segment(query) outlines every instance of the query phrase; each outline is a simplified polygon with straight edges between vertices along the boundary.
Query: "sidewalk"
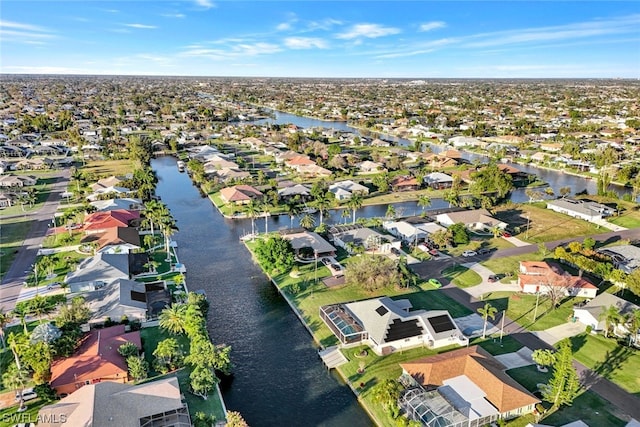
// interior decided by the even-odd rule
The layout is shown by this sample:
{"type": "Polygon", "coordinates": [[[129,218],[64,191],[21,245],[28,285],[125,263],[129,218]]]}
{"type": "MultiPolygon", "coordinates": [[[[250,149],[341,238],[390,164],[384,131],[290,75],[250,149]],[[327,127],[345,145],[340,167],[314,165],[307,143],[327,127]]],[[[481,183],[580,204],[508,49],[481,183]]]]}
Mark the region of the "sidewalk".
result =
{"type": "Polygon", "coordinates": [[[503,238],[512,244],[517,247],[522,247],[531,245],[531,243],[528,243],[521,240],[515,237],[503,237],[503,238]]]}

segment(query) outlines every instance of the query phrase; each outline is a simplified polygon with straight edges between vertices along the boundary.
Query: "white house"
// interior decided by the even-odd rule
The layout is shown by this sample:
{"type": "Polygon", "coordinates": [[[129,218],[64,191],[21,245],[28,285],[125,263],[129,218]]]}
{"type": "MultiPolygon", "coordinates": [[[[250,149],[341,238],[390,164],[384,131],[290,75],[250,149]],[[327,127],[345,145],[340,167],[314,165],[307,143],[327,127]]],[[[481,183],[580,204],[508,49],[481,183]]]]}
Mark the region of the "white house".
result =
{"type": "Polygon", "coordinates": [[[457,223],[461,223],[471,230],[476,230],[491,229],[496,226],[501,229],[505,229],[507,224],[492,217],[486,209],[477,209],[473,210],[467,210],[440,214],[436,216],[436,221],[448,228],[450,226],[457,223]]]}
{"type": "Polygon", "coordinates": [[[611,306],[616,307],[621,315],[640,309],[640,307],[628,301],[609,293],[602,293],[584,305],[574,307],[574,317],[584,325],[591,326],[594,331],[600,331],[604,329],[605,325],[605,320],[600,316],[611,306]]]}
{"type": "Polygon", "coordinates": [[[592,222],[600,220],[613,214],[615,210],[605,205],[589,201],[577,200],[564,198],[547,202],[547,210],[548,209],[577,218],[592,222]]]}
{"type": "Polygon", "coordinates": [[[353,246],[360,246],[367,250],[372,250],[378,252],[385,253],[390,252],[392,248],[400,249],[402,243],[392,236],[382,234],[376,231],[358,224],[351,225],[338,225],[332,226],[329,230],[329,236],[335,245],[341,247],[351,253],[353,246]]]}
{"type": "Polygon", "coordinates": [[[387,221],[383,223],[383,228],[396,237],[409,244],[415,244],[423,241],[429,238],[430,235],[438,231],[445,230],[445,228],[433,222],[428,222],[416,224],[405,221],[387,221]]]}
{"type": "Polygon", "coordinates": [[[454,321],[446,310],[438,310],[428,311],[422,310],[410,311],[412,304],[408,299],[393,300],[387,297],[383,297],[348,303],[320,307],[320,316],[327,325],[344,345],[357,344],[368,344],[377,355],[385,355],[400,350],[417,347],[437,348],[454,344],[467,345],[468,340],[459,329],[454,321]]]}
{"type": "Polygon", "coordinates": [[[640,266],[640,247],[629,245],[620,245],[600,249],[598,252],[610,256],[615,267],[628,274],[632,273],[636,269],[640,266]]]}
{"type": "Polygon", "coordinates": [[[350,199],[353,193],[360,193],[365,195],[369,193],[369,189],[367,187],[350,180],[346,180],[331,184],[329,187],[329,191],[335,195],[336,199],[341,200],[345,200],[350,199]]]}

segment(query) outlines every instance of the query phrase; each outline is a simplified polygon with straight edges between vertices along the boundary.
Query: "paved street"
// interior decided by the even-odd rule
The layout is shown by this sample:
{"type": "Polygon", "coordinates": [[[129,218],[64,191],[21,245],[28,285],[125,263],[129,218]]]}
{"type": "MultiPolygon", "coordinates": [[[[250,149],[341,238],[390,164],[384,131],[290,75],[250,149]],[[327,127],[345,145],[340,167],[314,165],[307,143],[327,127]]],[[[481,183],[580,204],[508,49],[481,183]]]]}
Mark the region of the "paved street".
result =
{"type": "Polygon", "coordinates": [[[34,262],[38,252],[51,223],[52,219],[61,199],[61,195],[67,187],[70,175],[70,169],[61,169],[58,178],[52,185],[52,189],[48,199],[38,211],[30,213],[26,215],[31,223],[31,227],[9,270],[5,275],[0,286],[0,307],[6,311],[13,309],[20,295],[26,276],[25,271],[30,270],[31,266],[34,262]]]}
{"type": "MultiPolygon", "coordinates": [[[[636,419],[640,419],[640,398],[628,392],[574,360],[575,366],[581,379],[583,386],[592,391],[615,406],[625,414],[636,419]]],[[[413,270],[423,278],[430,278],[434,277],[442,279],[441,271],[449,266],[454,265],[468,264],[470,260],[478,262],[484,259],[502,257],[538,251],[537,245],[524,246],[500,250],[484,256],[478,256],[467,258],[460,257],[422,262],[411,266],[413,270]]],[[[509,335],[531,350],[552,348],[552,346],[507,317],[504,318],[504,334],[509,335]]],[[[439,291],[475,312],[485,304],[469,293],[443,280],[444,286],[439,291]]],[[[599,241],[605,241],[609,243],[623,239],[640,239],[640,228],[615,232],[611,232],[590,236],[599,241]]],[[[573,330],[571,326],[565,326],[556,330],[544,331],[548,334],[556,334],[550,342],[556,342],[573,330]]],[[[547,243],[546,247],[551,250],[558,246],[576,239],[564,239],[547,243]]],[[[493,323],[499,327],[502,323],[503,313],[499,312],[493,323]]]]}

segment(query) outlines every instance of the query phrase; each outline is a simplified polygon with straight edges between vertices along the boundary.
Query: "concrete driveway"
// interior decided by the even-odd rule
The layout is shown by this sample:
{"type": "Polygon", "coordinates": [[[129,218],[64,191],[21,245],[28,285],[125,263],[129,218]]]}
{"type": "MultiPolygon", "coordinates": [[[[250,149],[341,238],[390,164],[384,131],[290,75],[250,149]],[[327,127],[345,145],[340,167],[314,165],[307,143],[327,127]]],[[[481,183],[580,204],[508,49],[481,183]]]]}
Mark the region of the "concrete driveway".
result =
{"type": "Polygon", "coordinates": [[[494,356],[497,360],[505,366],[507,370],[531,365],[535,363],[534,362],[531,356],[533,352],[531,349],[525,346],[516,352],[510,353],[494,356]]]}
{"type": "Polygon", "coordinates": [[[489,269],[476,262],[464,263],[463,266],[472,270],[482,277],[482,284],[464,289],[464,291],[476,298],[481,299],[484,294],[500,291],[512,291],[516,292],[521,290],[517,283],[513,283],[505,284],[498,281],[492,283],[488,281],[489,276],[495,274],[489,269]]]}
{"type": "Polygon", "coordinates": [[[564,324],[553,327],[546,330],[533,332],[532,333],[545,342],[552,346],[563,339],[575,336],[585,331],[586,327],[585,325],[579,322],[569,322],[564,324]]]}

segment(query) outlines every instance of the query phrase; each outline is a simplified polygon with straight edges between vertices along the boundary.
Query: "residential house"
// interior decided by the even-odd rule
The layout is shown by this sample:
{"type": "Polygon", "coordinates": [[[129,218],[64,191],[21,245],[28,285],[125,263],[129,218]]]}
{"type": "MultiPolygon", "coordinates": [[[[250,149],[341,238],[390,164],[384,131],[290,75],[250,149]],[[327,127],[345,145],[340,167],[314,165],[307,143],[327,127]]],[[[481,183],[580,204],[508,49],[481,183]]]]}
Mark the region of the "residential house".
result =
{"type": "Polygon", "coordinates": [[[455,167],[459,164],[460,157],[454,158],[448,157],[444,155],[432,154],[426,154],[424,158],[426,163],[430,168],[435,169],[445,169],[455,167]]]}
{"type": "Polygon", "coordinates": [[[240,168],[222,168],[216,171],[212,174],[216,176],[223,182],[227,182],[231,180],[241,180],[246,179],[251,177],[250,172],[243,170],[238,169],[240,168]]]}
{"type": "Polygon", "coordinates": [[[140,331],[126,332],[123,324],[102,329],[93,329],[83,337],[77,351],[70,357],[54,360],[51,364],[51,376],[50,385],[60,397],[64,397],[71,394],[85,385],[95,384],[104,381],[112,381],[122,383],[127,383],[130,379],[126,362],[123,356],[118,353],[118,348],[129,341],[136,345],[138,349],[142,349],[140,331]]]}
{"type": "Polygon", "coordinates": [[[95,290],[117,279],[130,279],[129,254],[115,254],[99,253],[94,256],[84,259],[78,266],[76,270],[68,273],[63,281],[69,286],[71,293],[95,290]]]}
{"type": "Polygon", "coordinates": [[[343,345],[368,344],[377,355],[386,355],[401,350],[418,347],[438,348],[455,344],[466,345],[469,341],[460,331],[454,321],[446,310],[434,310],[430,311],[420,310],[411,311],[412,305],[408,299],[393,300],[387,297],[381,297],[355,302],[329,305],[320,307],[320,316],[343,345]]]}
{"type": "Polygon", "coordinates": [[[505,372],[506,367],[480,346],[473,346],[405,362],[400,365],[403,371],[401,381],[410,387],[401,397],[401,406],[412,419],[424,422],[429,421],[425,417],[437,417],[455,422],[442,425],[477,426],[492,424],[498,419],[510,419],[533,412],[539,400],[505,372]]]}
{"type": "Polygon", "coordinates": [[[103,233],[111,228],[118,227],[136,227],[139,225],[140,217],[140,212],[136,211],[121,209],[116,209],[114,210],[94,212],[85,216],[83,227],[85,234],[90,234],[103,233]]]}
{"type": "Polygon", "coordinates": [[[128,210],[129,211],[139,211],[145,209],[141,199],[133,198],[114,198],[116,199],[98,200],[89,203],[96,208],[96,211],[128,210]]]}
{"type": "Polygon", "coordinates": [[[148,427],[188,427],[192,425],[188,411],[176,375],[158,380],[135,385],[117,383],[112,381],[100,382],[87,385],[57,402],[41,407],[37,417],[39,427],[89,426],[148,427]]]}
{"type": "Polygon", "coordinates": [[[438,231],[445,230],[445,228],[434,222],[414,223],[403,221],[387,221],[383,223],[383,228],[396,237],[400,239],[407,244],[416,244],[428,240],[430,235],[438,231]]]}
{"type": "Polygon", "coordinates": [[[621,270],[625,273],[630,274],[640,266],[640,248],[633,245],[621,245],[617,246],[613,246],[599,249],[598,252],[611,257],[614,267],[621,270]]]}
{"type": "Polygon", "coordinates": [[[444,173],[438,172],[432,172],[424,177],[424,182],[429,186],[434,189],[438,190],[450,188],[453,186],[453,177],[444,173]]]}
{"type": "Polygon", "coordinates": [[[0,193],[0,207],[4,208],[12,206],[14,202],[13,199],[12,195],[4,193],[0,193]]]}
{"type": "Polygon", "coordinates": [[[585,200],[578,200],[566,198],[562,198],[547,202],[547,209],[591,222],[598,222],[615,213],[615,209],[614,209],[602,204],[585,200]]]}
{"type": "Polygon", "coordinates": [[[306,201],[310,199],[311,195],[310,188],[304,185],[300,184],[291,185],[278,189],[278,195],[279,199],[284,200],[290,200],[297,197],[302,201],[306,201]]]}
{"type": "Polygon", "coordinates": [[[297,230],[284,230],[281,232],[281,236],[290,242],[297,256],[303,257],[305,251],[307,255],[311,255],[311,257],[318,258],[334,256],[337,249],[328,242],[317,233],[299,229],[297,230]]]}
{"type": "Polygon", "coordinates": [[[583,324],[587,326],[591,326],[592,330],[597,331],[603,331],[606,325],[606,321],[603,317],[603,315],[609,307],[616,307],[619,314],[623,316],[632,312],[640,309],[640,307],[611,293],[603,292],[587,303],[574,306],[573,312],[574,317],[583,324]]]}
{"type": "Polygon", "coordinates": [[[222,200],[226,203],[231,203],[239,205],[242,204],[249,204],[253,200],[259,200],[264,197],[263,193],[262,193],[253,187],[248,185],[238,185],[224,188],[220,191],[220,196],[222,200]]]}
{"type": "Polygon", "coordinates": [[[113,176],[108,177],[100,179],[89,187],[95,192],[109,188],[114,187],[119,187],[124,180],[124,179],[119,177],[113,176]]]}
{"type": "Polygon", "coordinates": [[[416,178],[411,176],[397,176],[390,182],[390,186],[394,192],[407,191],[412,191],[420,189],[420,184],[416,178]]]}
{"type": "Polygon", "coordinates": [[[580,276],[573,276],[558,267],[543,261],[521,261],[518,276],[518,283],[523,293],[536,294],[546,294],[559,291],[563,295],[575,297],[595,298],[599,289],[586,279],[580,276]]]}
{"type": "Polygon", "coordinates": [[[494,218],[490,214],[486,209],[477,209],[473,210],[467,210],[445,213],[437,215],[436,218],[437,222],[448,228],[450,226],[457,223],[461,223],[471,230],[490,230],[495,227],[497,227],[503,230],[507,227],[508,224],[494,218]]]}
{"type": "Polygon", "coordinates": [[[365,195],[369,194],[369,190],[367,187],[350,180],[344,180],[346,181],[335,182],[329,186],[329,191],[334,194],[337,200],[349,200],[354,193],[359,193],[365,195]]]}
{"type": "Polygon", "coordinates": [[[98,237],[97,244],[97,252],[111,254],[128,253],[141,248],[140,241],[140,236],[136,228],[130,227],[114,227],[108,229],[98,237]]]}
{"type": "Polygon", "coordinates": [[[117,198],[126,197],[131,194],[135,193],[135,191],[125,187],[115,186],[110,187],[100,188],[91,194],[87,196],[87,200],[91,201],[95,201],[105,197],[105,196],[109,196],[112,198],[117,198]]]}
{"type": "Polygon", "coordinates": [[[469,146],[478,147],[484,148],[488,143],[473,137],[459,136],[449,138],[448,143],[457,148],[465,147],[469,146]]]}
{"type": "Polygon", "coordinates": [[[11,187],[15,188],[17,187],[21,188],[23,187],[36,185],[37,182],[37,178],[32,176],[18,175],[20,176],[12,175],[4,175],[0,177],[0,187],[11,187]]]}
{"type": "Polygon", "coordinates": [[[375,173],[386,172],[386,169],[382,163],[367,160],[361,162],[356,165],[358,168],[360,174],[368,174],[375,173]]]}
{"type": "Polygon", "coordinates": [[[334,225],[329,230],[329,237],[335,245],[341,247],[351,253],[353,253],[356,247],[361,247],[367,250],[384,253],[390,252],[392,248],[400,249],[401,243],[392,236],[382,234],[376,231],[358,224],[350,224],[348,225],[334,225]]]}

